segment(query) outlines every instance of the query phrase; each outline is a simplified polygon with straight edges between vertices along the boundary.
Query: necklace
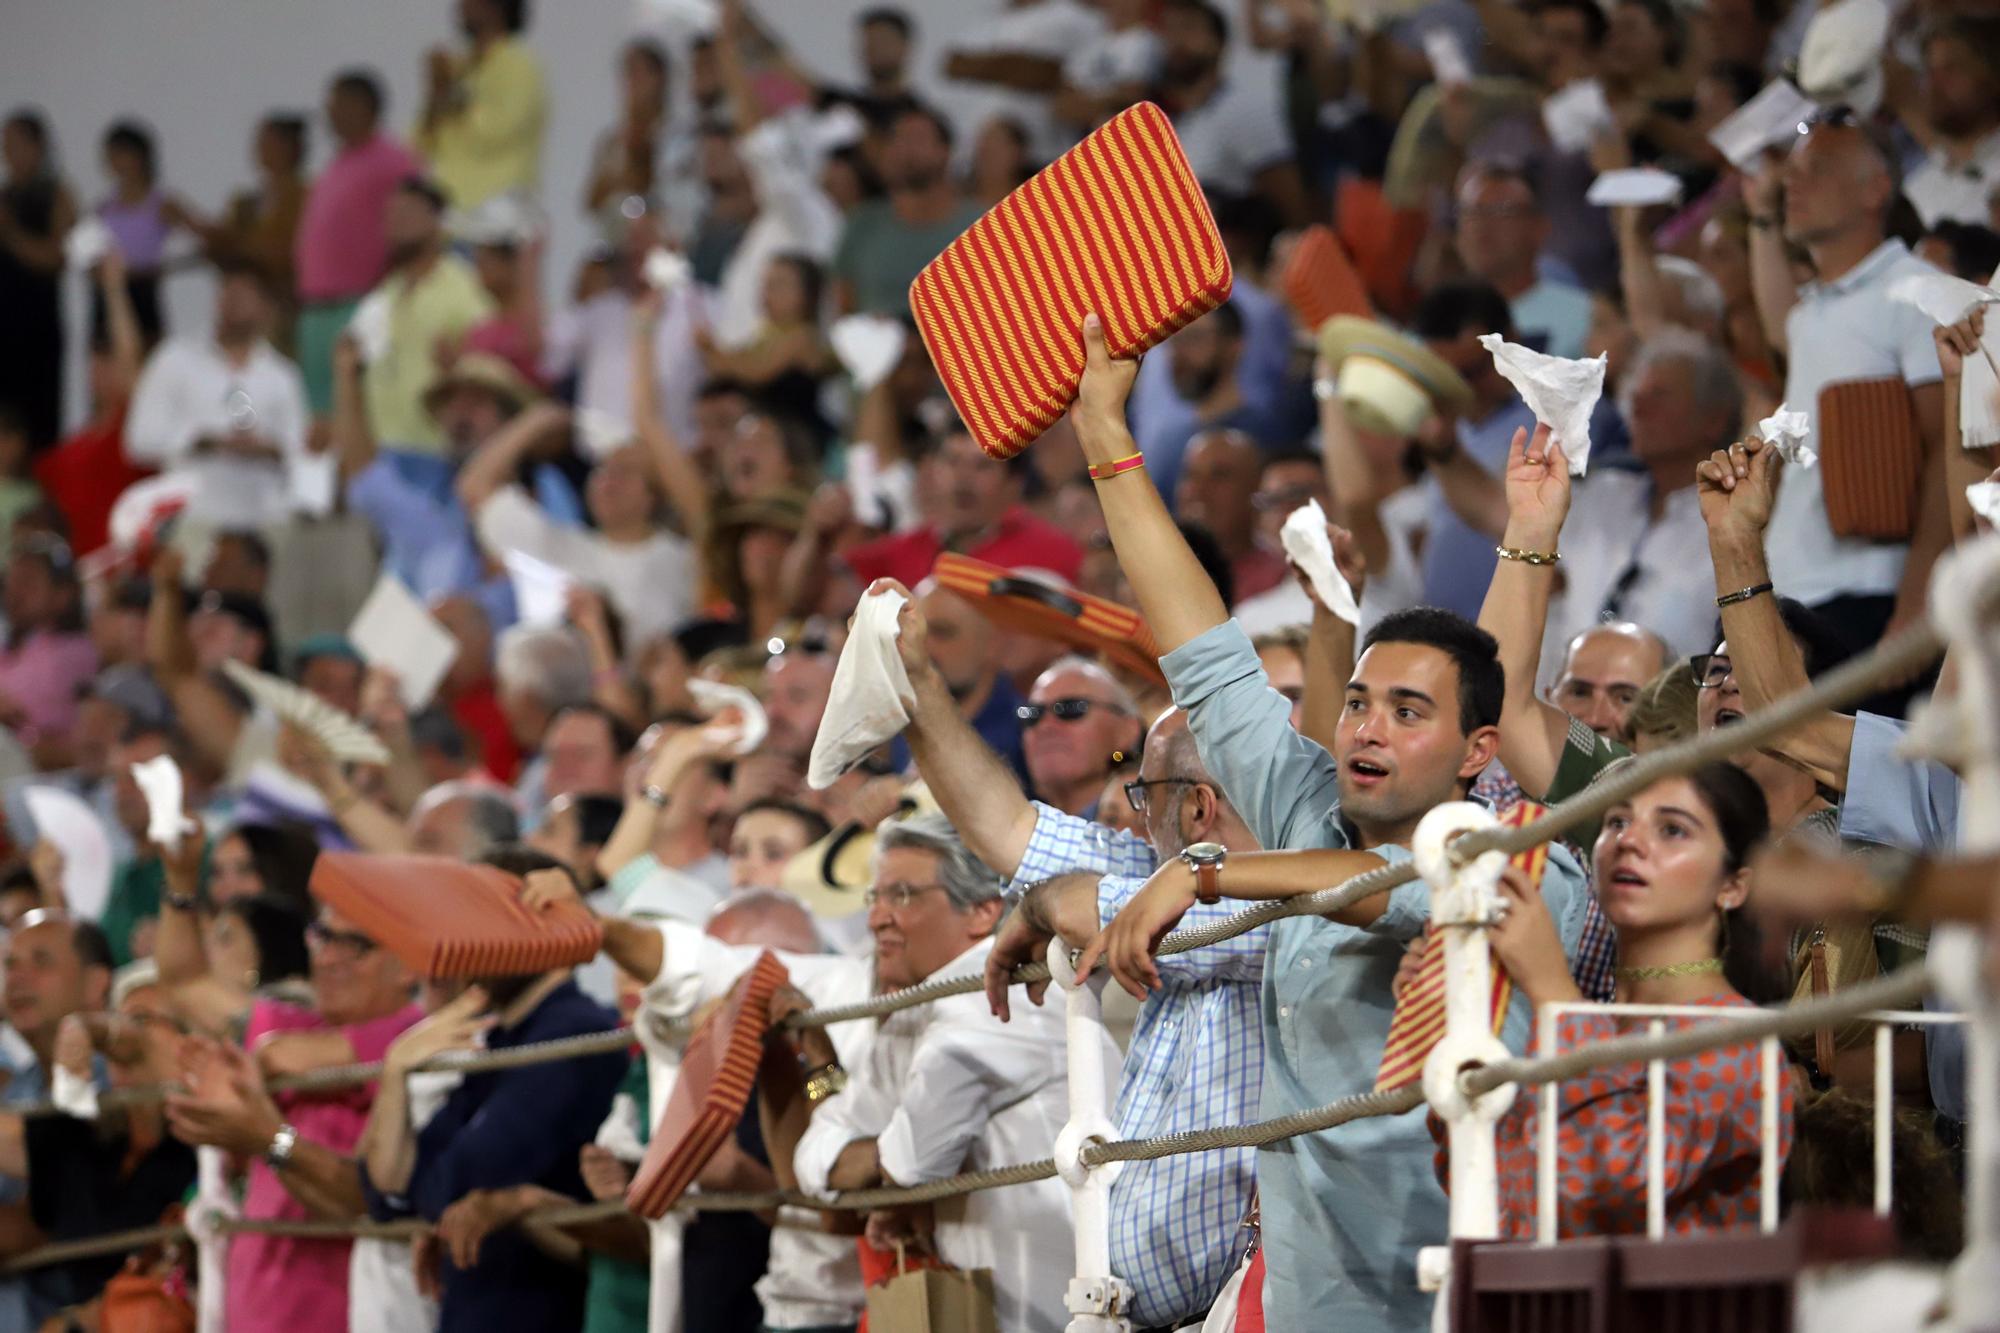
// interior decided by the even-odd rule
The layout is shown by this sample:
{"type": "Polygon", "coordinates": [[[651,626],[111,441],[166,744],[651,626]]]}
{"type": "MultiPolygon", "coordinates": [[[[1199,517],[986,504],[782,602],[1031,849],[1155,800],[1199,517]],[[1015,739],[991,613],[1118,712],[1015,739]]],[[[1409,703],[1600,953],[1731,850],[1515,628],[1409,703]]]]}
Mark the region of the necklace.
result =
{"type": "Polygon", "coordinates": [[[1615,974],[1618,979],[1630,981],[1665,979],[1686,976],[1720,974],[1724,971],[1723,961],[1719,958],[1708,959],[1661,966],[1616,967],[1615,974]]]}

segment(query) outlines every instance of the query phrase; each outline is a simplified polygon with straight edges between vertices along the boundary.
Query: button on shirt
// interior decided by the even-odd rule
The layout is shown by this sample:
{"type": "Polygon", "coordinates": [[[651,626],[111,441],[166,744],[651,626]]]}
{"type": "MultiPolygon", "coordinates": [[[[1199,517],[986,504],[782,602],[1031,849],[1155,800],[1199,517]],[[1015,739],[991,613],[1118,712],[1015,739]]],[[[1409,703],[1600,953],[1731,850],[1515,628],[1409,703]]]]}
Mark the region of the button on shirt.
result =
{"type": "MultiPolygon", "coordinates": [[[[1258,1173],[1264,1242],[1268,1252],[1267,1319],[1272,1329],[1338,1328],[1343,1333],[1398,1333],[1429,1324],[1432,1299],[1418,1290],[1414,1258],[1420,1246],[1442,1244],[1448,1236],[1447,1204],[1433,1174],[1431,1144],[1422,1107],[1400,1116],[1364,1119],[1259,1150],[1258,1173]]],[[[1421,879],[1391,891],[1378,920],[1361,929],[1310,916],[1273,922],[1262,995],[1265,1059],[1260,1115],[1266,1118],[1303,1111],[1371,1090],[1393,1012],[1392,981],[1406,945],[1428,918],[1428,891],[1421,879]]],[[[1185,710],[1204,762],[1265,848],[1348,848],[1352,836],[1338,812],[1337,767],[1329,753],[1291,729],[1289,702],[1269,687],[1250,640],[1233,621],[1212,629],[1160,659],[1178,706],[1185,710]]],[[[1569,957],[1575,957],[1583,929],[1586,896],[1582,869],[1564,848],[1552,845],[1542,890],[1569,957]]],[[[1516,1053],[1526,1050],[1532,1015],[1524,995],[1515,994],[1501,1037],[1516,1053]]],[[[1393,863],[1409,859],[1406,848],[1386,846],[1367,849],[1393,863]]]]}
{"type": "Polygon", "coordinates": [[[296,365],[263,341],[256,344],[240,364],[210,338],[169,339],[148,360],[134,392],[125,439],[126,452],[134,462],[189,479],[195,487],[186,511],[193,517],[234,528],[255,527],[284,519],[288,508],[287,464],[304,457],[309,417],[302,378],[296,365]],[[285,464],[213,452],[195,453],[202,440],[240,434],[251,435],[279,449],[285,464]]]}
{"type": "MultiPolygon", "coordinates": [[[[1787,318],[1787,337],[1791,352],[1784,397],[1791,406],[1812,415],[1812,433],[1807,442],[1824,460],[1827,450],[1817,434],[1820,393],[1834,384],[1900,377],[1914,387],[1937,382],[1941,377],[1933,340],[1933,321],[1914,307],[1889,299],[1889,288],[1900,278],[1937,271],[1912,255],[1900,240],[1887,240],[1851,271],[1831,282],[1805,284],[1787,318]]],[[[1766,541],[1771,579],[1779,591],[1812,606],[1845,595],[1892,595],[1898,586],[1908,545],[1834,536],[1830,527],[1822,484],[1825,462],[1812,469],[1788,467],[1775,503],[1766,541]]]]}
{"type": "Polygon", "coordinates": [[[378,283],[387,268],[387,242],[383,223],[388,200],[403,180],[420,172],[421,164],[409,150],[387,136],[379,134],[360,144],[344,148],[331,160],[311,186],[295,237],[294,256],[298,297],[305,302],[335,302],[360,298],[378,283]]]}
{"type": "MultiPolygon", "coordinates": [[[[1269,926],[1200,949],[1157,960],[1162,985],[1141,1006],[1120,1076],[1115,1119],[1122,1137],[1143,1138],[1249,1123],[1258,1118],[1264,1047],[1259,1000],[1269,926]]],[[[1239,1261],[1248,1236],[1243,1227],[1255,1186],[1255,1149],[1227,1149],[1124,1164],[1110,1191],[1111,1270],[1135,1287],[1132,1317],[1139,1326],[1172,1325],[1207,1311],[1239,1261]]],[[[1045,879],[1072,872],[1099,873],[1098,920],[1108,925],[1158,867],[1154,850],[1141,839],[1036,802],[1037,824],[1009,889],[1016,894],[1045,879]]],[[[1226,900],[1193,906],[1177,928],[1193,929],[1227,919],[1243,905],[1226,900]]]]}
{"type": "Polygon", "coordinates": [[[1928,229],[1945,220],[1985,226],[1990,224],[1989,196],[2000,186],[2000,129],[1987,135],[1963,164],[1953,166],[1946,159],[1942,148],[1934,149],[1903,183],[1903,192],[1915,208],[1928,229]]]}
{"type": "Polygon", "coordinates": [[[1696,486],[1686,485],[1666,496],[1659,519],[1651,516],[1655,485],[1649,475],[1609,468],[1594,469],[1576,484],[1575,498],[1561,535],[1565,588],[1551,612],[1541,659],[1547,679],[1551,681],[1571,637],[1606,618],[1635,622],[1661,635],[1674,657],[1686,656],[1712,649],[1717,616],[1712,604],[1713,577],[1706,527],[1700,513],[1696,486]]]}
{"type": "MultiPolygon", "coordinates": [[[[921,1184],[972,1171],[1043,1159],[1069,1117],[1064,1006],[1018,1005],[1005,1025],[992,1015],[982,992],[942,998],[886,1017],[846,1090],[821,1102],[794,1156],[800,1187],[828,1198],[827,1179],[840,1150],[855,1140],[876,1139],[883,1173],[899,1185],[921,1184]]],[[[1069,1189],[1057,1179],[973,1193],[938,1209],[936,1237],[938,1254],[953,1267],[993,1269],[998,1326],[1011,1332],[1060,1333],[1069,1323],[1064,1292],[1075,1262],[1069,1189]]],[[[936,979],[980,976],[993,946],[988,938],[933,974],[936,979]]],[[[1107,1101],[1117,1049],[1100,1028],[1107,1101]]]]}

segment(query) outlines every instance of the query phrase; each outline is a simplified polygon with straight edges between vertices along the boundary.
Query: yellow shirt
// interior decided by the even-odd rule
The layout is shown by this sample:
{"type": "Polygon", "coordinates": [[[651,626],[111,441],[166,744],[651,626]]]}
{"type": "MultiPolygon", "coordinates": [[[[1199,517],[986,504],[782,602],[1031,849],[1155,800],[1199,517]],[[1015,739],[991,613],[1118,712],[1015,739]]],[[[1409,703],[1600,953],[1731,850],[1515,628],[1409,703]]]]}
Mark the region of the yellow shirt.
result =
{"type": "Polygon", "coordinates": [[[481,59],[460,69],[458,106],[427,131],[420,123],[413,140],[455,209],[470,209],[495,196],[514,191],[532,193],[537,186],[546,107],[542,75],[534,56],[520,40],[506,37],[495,43],[481,59]]]}
{"type": "Polygon", "coordinates": [[[469,328],[491,314],[493,305],[469,263],[446,253],[414,284],[401,274],[392,275],[378,289],[390,302],[390,334],[387,351],[367,366],[365,388],[367,409],[373,434],[380,446],[427,454],[442,454],[444,440],[423,399],[440,374],[440,347],[455,344],[469,328]]]}

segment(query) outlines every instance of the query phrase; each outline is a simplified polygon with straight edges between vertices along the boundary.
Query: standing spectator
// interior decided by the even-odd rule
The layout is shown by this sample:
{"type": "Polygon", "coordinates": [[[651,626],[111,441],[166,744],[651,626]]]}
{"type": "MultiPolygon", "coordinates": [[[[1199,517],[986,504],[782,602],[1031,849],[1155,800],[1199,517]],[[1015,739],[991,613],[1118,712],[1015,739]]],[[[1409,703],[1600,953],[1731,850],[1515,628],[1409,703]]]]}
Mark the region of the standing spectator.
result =
{"type": "MultiPolygon", "coordinates": [[[[591,670],[584,647],[565,629],[515,626],[499,637],[493,677],[497,702],[520,756],[538,756],[551,720],[564,708],[589,702],[592,692],[591,670]]],[[[536,757],[519,774],[516,785],[522,796],[520,808],[538,812],[546,800],[542,793],[545,765],[536,757]]]]}
{"type": "Polygon", "coordinates": [[[1886,216],[1896,192],[1889,165],[1866,131],[1836,115],[1813,122],[1780,168],[1767,169],[1750,187],[1753,277],[1761,317],[1776,349],[1788,354],[1784,401],[1811,414],[1817,468],[1791,470],[1771,517],[1768,538],[1771,578],[1786,594],[1822,612],[1850,650],[1858,650],[1923,610],[1933,560],[1948,540],[1949,521],[1941,475],[1943,398],[1932,321],[1920,311],[1890,298],[1889,291],[1902,277],[1934,271],[1885,234],[1886,216]],[[1858,454],[1887,446],[1871,432],[1826,439],[1826,403],[1834,393],[1887,392],[1899,397],[1905,385],[1909,396],[1896,410],[1914,414],[1920,457],[1869,461],[1858,454]],[[1875,505],[1885,474],[1904,487],[1911,522],[1899,537],[1882,529],[1875,505]],[[1795,282],[1787,241],[1805,247],[1817,276],[1802,288],[1795,282]],[[1837,527],[1833,500],[1842,501],[1837,527]]]}
{"type": "Polygon", "coordinates": [[[1239,601],[1269,591],[1287,578],[1286,562],[1278,547],[1261,545],[1257,539],[1258,517],[1254,503],[1260,475],[1260,455],[1256,442],[1239,430],[1206,430],[1191,441],[1174,493],[1176,517],[1207,529],[1229,562],[1233,578],[1233,597],[1239,601]]]}
{"type": "Polygon", "coordinates": [[[1076,131],[1088,132],[1120,110],[1140,100],[1159,78],[1163,43],[1150,22],[1150,6],[1143,0],[1102,0],[1105,29],[1093,39],[1068,51],[1063,57],[1062,86],[1054,102],[1055,115],[1076,131]]]}
{"type": "Polygon", "coordinates": [[[166,201],[168,220],[198,236],[211,262],[251,265],[264,273],[271,284],[277,309],[274,340],[288,355],[294,350],[293,330],[296,313],[295,247],[306,195],[303,171],[308,151],[306,122],[296,114],[272,113],[260,122],[253,144],[253,159],[261,180],[255,188],[233,195],[219,217],[206,218],[177,196],[166,201]]]}
{"type": "MultiPolygon", "coordinates": [[[[158,167],[154,137],[144,125],[128,120],[113,124],[102,139],[103,163],[114,189],[95,210],[126,260],[128,289],[141,328],[149,343],[159,340],[165,330],[159,288],[166,247],[173,225],[167,214],[165,198],[158,185],[158,167]]],[[[101,306],[93,306],[93,326],[104,318],[101,306]]]]}
{"type": "Polygon", "coordinates": [[[23,109],[11,113],[0,132],[0,158],[4,158],[6,181],[0,192],[0,404],[20,414],[37,449],[54,441],[59,434],[64,342],[60,283],[64,239],[77,214],[74,199],[56,174],[46,121],[38,111],[23,109]]]}
{"type": "Polygon", "coordinates": [[[2000,18],[1963,13],[1945,15],[1923,38],[1923,109],[1931,136],[1929,153],[1904,183],[1903,191],[1928,229],[1945,220],[1984,225],[1990,220],[1990,200],[2000,182],[2000,18]]]}
{"type": "Polygon", "coordinates": [[[68,761],[71,733],[77,718],[78,687],[96,673],[97,658],[83,620],[82,591],[71,551],[58,539],[39,534],[16,543],[0,583],[0,611],[5,611],[6,641],[0,652],[0,720],[37,755],[42,767],[61,767],[68,761]]]}
{"type": "Polygon", "coordinates": [[[531,386],[539,381],[544,319],[541,290],[545,238],[514,201],[500,197],[475,211],[457,227],[458,242],[471,247],[475,272],[494,307],[493,314],[467,330],[453,357],[473,353],[504,358],[531,386]]]}
{"type": "Polygon", "coordinates": [[[35,461],[34,476],[67,523],[72,548],[81,558],[94,554],[109,541],[109,516],[121,492],[150,473],[131,462],[124,443],[127,412],[142,371],[145,350],[125,282],[123,259],[115,249],[108,250],[92,275],[106,310],[105,327],[91,334],[88,378],[90,415],[85,424],[35,461]]]}
{"type": "Polygon", "coordinates": [[[1509,301],[1515,327],[1550,355],[1571,358],[1581,356],[1591,320],[1590,298],[1580,288],[1543,278],[1537,264],[1551,227],[1531,178],[1520,169],[1483,161],[1467,167],[1457,194],[1456,248],[1470,276],[1495,288],[1509,301]]]}
{"type": "Polygon", "coordinates": [[[1235,196],[1261,194],[1287,227],[1309,222],[1307,198],[1274,85],[1230,82],[1224,73],[1230,35],[1227,17],[1207,0],[1168,0],[1160,13],[1161,75],[1155,97],[1167,108],[1197,178],[1207,190],[1235,196]]]}
{"type": "Polygon", "coordinates": [[[238,528],[279,521],[290,511],[287,471],[304,453],[309,422],[299,368],[268,342],[274,307],[268,276],[255,268],[234,264],[221,267],[213,334],[181,336],[164,343],[149,359],[135,391],[127,433],[127,451],[134,460],[187,477],[194,488],[186,513],[206,523],[238,528]]]}
{"type": "Polygon", "coordinates": [[[520,37],[527,24],[528,0],[457,0],[457,12],[469,49],[458,56],[439,46],[427,53],[427,95],[414,140],[453,208],[472,209],[501,193],[532,196],[538,187],[546,105],[541,68],[520,37]]]}
{"type": "Polygon", "coordinates": [[[335,154],[312,185],[298,223],[294,264],[300,309],[297,336],[298,355],[313,415],[325,418],[333,409],[333,346],[360,299],[380,281],[389,266],[389,241],[386,224],[390,201],[400,183],[420,173],[416,157],[380,129],[384,100],[380,81],[370,72],[353,68],[338,75],[330,86],[324,111],[337,144],[335,154]]]}
{"type": "Polygon", "coordinates": [[[871,123],[879,123],[916,96],[909,78],[909,63],[916,33],[909,11],[892,5],[877,5],[863,10],[855,17],[855,55],[864,79],[858,88],[819,87],[821,100],[851,104],[871,123]]]}
{"type": "Polygon", "coordinates": [[[849,217],[834,259],[835,305],[840,312],[908,316],[908,287],[920,271],[980,215],[979,203],[963,195],[950,171],[953,137],[949,124],[935,110],[913,103],[898,112],[890,123],[883,165],[888,197],[865,203],[849,217]]]}
{"type": "Polygon", "coordinates": [[[620,102],[617,124],[603,132],[596,141],[584,195],[585,212],[607,221],[627,196],[652,197],[668,118],[670,75],[666,52],[649,39],[635,39],[623,46],[618,63],[620,102]]]}
{"type": "Polygon", "coordinates": [[[385,224],[391,272],[377,290],[390,301],[388,350],[368,364],[365,379],[368,423],[375,439],[385,448],[434,457],[443,454],[445,439],[425,404],[441,373],[438,358],[440,344],[455,341],[492,312],[492,304],[470,265],[449,252],[443,222],[447,197],[429,179],[406,178],[389,200],[385,224]]]}

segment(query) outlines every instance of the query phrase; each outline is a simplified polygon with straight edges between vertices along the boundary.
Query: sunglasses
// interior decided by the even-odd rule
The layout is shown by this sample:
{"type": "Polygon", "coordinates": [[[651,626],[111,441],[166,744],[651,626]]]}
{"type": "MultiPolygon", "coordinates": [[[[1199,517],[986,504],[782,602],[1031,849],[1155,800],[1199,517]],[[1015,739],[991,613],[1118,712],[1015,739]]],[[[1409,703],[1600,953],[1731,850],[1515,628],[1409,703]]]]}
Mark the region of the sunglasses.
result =
{"type": "Polygon", "coordinates": [[[1694,655],[1689,661],[1694,682],[1699,689],[1717,689],[1733,675],[1733,667],[1729,656],[1712,653],[1694,655]]]}
{"type": "Polygon", "coordinates": [[[1072,697],[1054,700],[1047,704],[1029,703],[1018,705],[1015,711],[1017,718],[1025,728],[1034,728],[1049,714],[1062,721],[1071,722],[1082,720],[1094,709],[1113,706],[1088,698],[1072,697]]]}

